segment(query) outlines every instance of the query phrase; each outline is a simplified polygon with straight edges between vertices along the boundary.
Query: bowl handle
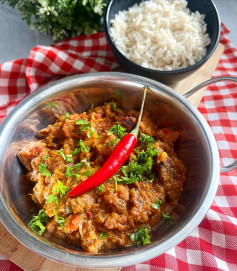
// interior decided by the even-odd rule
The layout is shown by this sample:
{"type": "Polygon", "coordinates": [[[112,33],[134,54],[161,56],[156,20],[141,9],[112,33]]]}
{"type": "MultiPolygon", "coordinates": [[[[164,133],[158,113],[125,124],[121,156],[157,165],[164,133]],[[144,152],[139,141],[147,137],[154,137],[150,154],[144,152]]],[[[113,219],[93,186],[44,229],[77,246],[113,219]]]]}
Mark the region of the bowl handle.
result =
{"type": "MultiPolygon", "coordinates": [[[[196,92],[202,88],[211,84],[221,81],[231,81],[237,83],[237,77],[223,76],[222,77],[218,77],[205,81],[202,83],[198,85],[189,91],[185,94],[184,93],[183,97],[188,98],[189,97],[196,92]]],[[[220,172],[226,172],[231,171],[237,168],[237,159],[235,162],[231,163],[231,164],[220,168],[220,172]]]]}

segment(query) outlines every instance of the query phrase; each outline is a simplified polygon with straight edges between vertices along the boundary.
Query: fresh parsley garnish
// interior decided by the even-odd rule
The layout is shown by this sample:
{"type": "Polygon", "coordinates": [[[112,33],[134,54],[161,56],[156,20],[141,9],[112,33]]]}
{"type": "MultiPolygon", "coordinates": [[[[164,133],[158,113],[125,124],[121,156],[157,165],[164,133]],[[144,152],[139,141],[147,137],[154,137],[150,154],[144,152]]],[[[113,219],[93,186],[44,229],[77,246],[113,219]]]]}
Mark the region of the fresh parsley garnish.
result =
{"type": "Polygon", "coordinates": [[[141,133],[139,140],[141,143],[144,143],[148,146],[152,143],[156,142],[154,141],[156,140],[152,137],[143,133],[141,133]]]}
{"type": "Polygon", "coordinates": [[[162,204],[162,200],[156,199],[155,203],[153,205],[152,203],[152,208],[157,209],[155,210],[159,209],[160,205],[162,204]]]}
{"type": "Polygon", "coordinates": [[[59,156],[60,154],[62,156],[65,161],[66,159],[66,157],[64,153],[64,149],[62,147],[59,152],[59,156]]]}
{"type": "Polygon", "coordinates": [[[104,184],[99,185],[101,186],[97,186],[97,188],[96,188],[98,192],[104,192],[104,186],[105,188],[104,184]]]}
{"type": "Polygon", "coordinates": [[[115,135],[117,135],[120,139],[125,136],[126,132],[125,132],[126,130],[127,129],[122,126],[118,124],[113,126],[108,130],[110,131],[115,135]]]}
{"type": "Polygon", "coordinates": [[[99,239],[103,239],[108,237],[110,236],[106,233],[102,231],[101,233],[100,231],[99,238],[99,239]]]}
{"type": "Polygon", "coordinates": [[[69,115],[69,112],[66,112],[65,115],[65,119],[68,119],[69,115]]]}
{"type": "Polygon", "coordinates": [[[53,190],[53,194],[57,194],[55,195],[59,194],[61,199],[63,196],[64,195],[68,192],[69,188],[67,186],[63,185],[63,184],[62,182],[58,180],[56,185],[54,186],[53,190]]]}
{"type": "Polygon", "coordinates": [[[67,163],[74,162],[73,157],[72,159],[72,154],[69,154],[65,155],[64,153],[64,149],[61,148],[59,152],[59,156],[60,154],[67,163]]]}
{"type": "Polygon", "coordinates": [[[132,242],[136,242],[137,246],[146,245],[151,243],[150,239],[151,237],[148,233],[148,229],[146,225],[145,227],[140,229],[136,232],[130,235],[130,239],[132,242]]]}
{"type": "Polygon", "coordinates": [[[77,141],[77,145],[78,145],[82,153],[84,151],[89,152],[90,151],[90,147],[85,145],[83,141],[82,140],[78,140],[80,141],[77,141]]]}
{"type": "Polygon", "coordinates": [[[61,217],[58,217],[57,223],[60,225],[60,228],[63,228],[65,224],[65,220],[66,222],[65,218],[61,217]]]}
{"type": "Polygon", "coordinates": [[[157,155],[158,154],[158,150],[154,148],[150,145],[145,152],[143,149],[141,152],[138,152],[137,158],[136,158],[129,162],[129,164],[121,167],[121,170],[123,174],[121,177],[115,176],[113,177],[116,183],[130,184],[134,183],[137,181],[145,179],[149,175],[151,179],[151,181],[153,180],[155,176],[153,172],[152,171],[152,167],[154,163],[154,161],[153,157],[157,155]]]}
{"type": "Polygon", "coordinates": [[[46,196],[46,200],[45,203],[48,204],[55,203],[58,207],[59,201],[57,195],[53,194],[46,196]]]}
{"type": "Polygon", "coordinates": [[[172,221],[172,216],[170,216],[166,215],[163,211],[162,214],[162,216],[164,220],[168,220],[172,221]]]}
{"type": "Polygon", "coordinates": [[[49,220],[48,216],[45,211],[44,209],[41,209],[38,214],[39,215],[33,216],[32,220],[28,223],[28,227],[33,231],[38,234],[41,235],[43,234],[46,228],[45,225],[48,221],[49,220]]]}
{"type": "Polygon", "coordinates": [[[114,111],[118,111],[117,104],[113,101],[112,100],[111,106],[114,111]]]}
{"type": "Polygon", "coordinates": [[[48,159],[49,155],[48,154],[44,157],[44,161],[46,161],[48,159]]]}
{"type": "Polygon", "coordinates": [[[73,166],[69,167],[71,166],[67,166],[65,174],[66,178],[67,177],[77,176],[77,172],[74,172],[79,169],[83,166],[84,162],[88,167],[89,162],[86,161],[86,159],[83,159],[82,161],[78,163],[73,166]]]}
{"type": "Polygon", "coordinates": [[[40,162],[39,167],[39,172],[45,176],[47,177],[51,177],[51,174],[47,169],[46,163],[45,165],[43,162],[40,162]]]}
{"type": "Polygon", "coordinates": [[[107,144],[104,145],[106,146],[114,146],[119,140],[120,139],[116,138],[112,140],[107,144]]]}
{"type": "Polygon", "coordinates": [[[77,119],[75,123],[75,124],[81,126],[79,127],[80,131],[83,131],[89,128],[90,126],[90,122],[85,121],[87,120],[81,119],[77,119]]]}

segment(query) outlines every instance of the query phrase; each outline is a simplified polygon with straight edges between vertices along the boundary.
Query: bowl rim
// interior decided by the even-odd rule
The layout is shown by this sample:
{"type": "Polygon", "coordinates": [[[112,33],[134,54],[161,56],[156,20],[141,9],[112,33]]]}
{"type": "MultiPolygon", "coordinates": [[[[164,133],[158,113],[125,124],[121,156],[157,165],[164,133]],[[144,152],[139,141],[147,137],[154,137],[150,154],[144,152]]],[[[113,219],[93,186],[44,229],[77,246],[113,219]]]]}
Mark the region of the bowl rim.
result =
{"type": "MultiPolygon", "coordinates": [[[[11,132],[11,130],[17,122],[17,115],[24,113],[31,109],[31,102],[37,103],[63,91],[70,86],[71,89],[88,80],[94,83],[97,80],[107,80],[112,82],[116,79],[135,83],[142,86],[147,85],[156,93],[164,93],[180,102],[182,106],[188,110],[199,126],[208,144],[208,148],[210,156],[210,175],[206,193],[203,197],[203,201],[199,205],[195,213],[177,230],[166,239],[159,242],[159,251],[157,251],[157,244],[151,245],[144,247],[137,251],[131,251],[125,254],[119,255],[81,255],[61,250],[55,246],[51,246],[47,243],[42,241],[34,234],[27,231],[19,225],[7,206],[0,192],[0,218],[2,222],[11,234],[24,245],[39,254],[52,260],[75,266],[95,268],[103,268],[127,266],[148,260],[156,257],[175,246],[186,238],[200,223],[209,209],[215,196],[218,185],[220,172],[219,159],[219,155],[215,139],[210,127],[197,109],[182,96],[174,91],[170,88],[156,81],[141,76],[130,74],[115,72],[103,72],[99,73],[92,73],[70,76],[51,83],[34,92],[27,97],[14,108],[6,118],[0,127],[0,141],[4,140],[11,132]]],[[[4,147],[0,151],[0,168],[1,170],[4,154],[4,147]]]]}
{"type": "Polygon", "coordinates": [[[199,67],[203,64],[209,59],[216,49],[219,43],[221,30],[221,23],[219,13],[216,6],[212,0],[208,0],[213,7],[216,14],[216,18],[218,27],[218,33],[214,44],[209,53],[205,55],[205,57],[201,59],[201,60],[194,64],[185,68],[175,70],[167,71],[158,70],[147,68],[144,67],[137,64],[129,59],[124,55],[122,54],[113,41],[109,32],[109,15],[112,4],[117,0],[111,0],[107,6],[104,18],[104,29],[107,40],[112,51],[115,51],[123,61],[126,61],[131,65],[138,70],[140,68],[141,72],[148,73],[164,75],[176,75],[180,74],[194,70],[199,67]]]}

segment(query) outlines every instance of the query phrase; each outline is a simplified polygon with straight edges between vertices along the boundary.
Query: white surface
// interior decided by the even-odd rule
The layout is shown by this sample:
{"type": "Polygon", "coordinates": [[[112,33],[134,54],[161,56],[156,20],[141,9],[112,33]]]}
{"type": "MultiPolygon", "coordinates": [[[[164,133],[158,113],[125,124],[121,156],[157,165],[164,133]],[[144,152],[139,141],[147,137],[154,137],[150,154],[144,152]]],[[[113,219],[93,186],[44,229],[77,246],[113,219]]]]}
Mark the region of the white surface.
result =
{"type": "MultiPolygon", "coordinates": [[[[52,41],[51,37],[40,34],[37,30],[32,30],[27,26],[25,22],[21,20],[21,16],[18,11],[0,4],[0,63],[10,60],[18,59],[27,57],[31,49],[37,45],[50,45],[52,41]]],[[[216,5],[220,15],[221,21],[224,22],[231,32],[228,36],[232,42],[237,48],[237,0],[213,0],[216,5]]]]}

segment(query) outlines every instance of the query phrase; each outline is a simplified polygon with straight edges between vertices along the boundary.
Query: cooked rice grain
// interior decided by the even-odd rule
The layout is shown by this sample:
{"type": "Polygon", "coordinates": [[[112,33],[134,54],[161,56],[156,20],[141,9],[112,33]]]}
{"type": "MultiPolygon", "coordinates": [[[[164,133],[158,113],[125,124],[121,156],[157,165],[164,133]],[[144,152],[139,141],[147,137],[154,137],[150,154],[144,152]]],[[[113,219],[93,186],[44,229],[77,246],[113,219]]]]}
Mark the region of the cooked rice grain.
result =
{"type": "Polygon", "coordinates": [[[192,65],[201,60],[206,54],[206,46],[210,44],[210,40],[209,36],[206,32],[206,25],[204,21],[205,15],[200,14],[197,10],[194,14],[187,7],[187,1],[183,0],[152,0],[148,1],[142,1],[139,6],[136,4],[127,11],[120,11],[112,21],[111,36],[120,52],[132,61],[146,68],[168,71],[184,68],[192,65]]]}

